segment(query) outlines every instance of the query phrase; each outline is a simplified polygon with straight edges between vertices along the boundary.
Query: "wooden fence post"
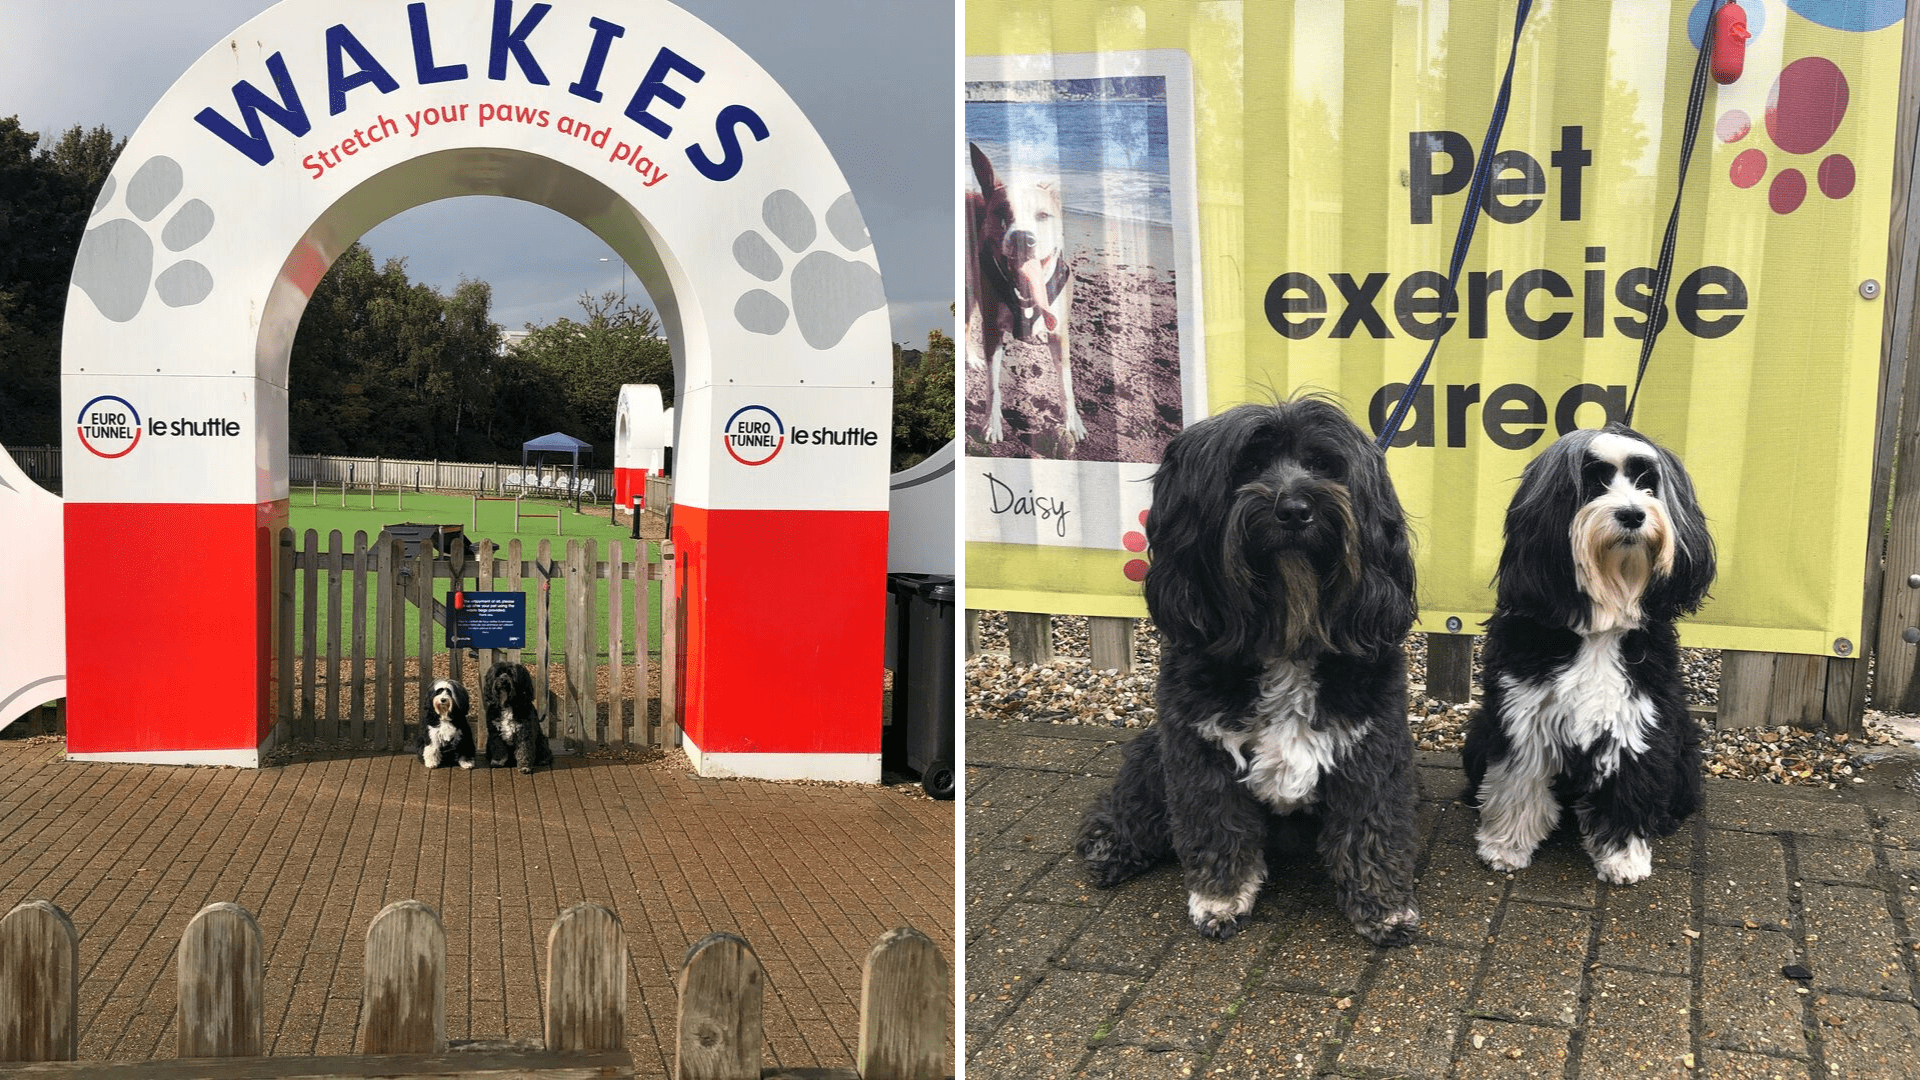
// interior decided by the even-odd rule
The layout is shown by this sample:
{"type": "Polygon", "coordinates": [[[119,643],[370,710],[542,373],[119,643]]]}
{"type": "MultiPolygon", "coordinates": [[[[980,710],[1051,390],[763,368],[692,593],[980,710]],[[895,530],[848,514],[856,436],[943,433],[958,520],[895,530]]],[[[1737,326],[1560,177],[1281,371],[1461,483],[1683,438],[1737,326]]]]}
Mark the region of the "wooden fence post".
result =
{"type": "Polygon", "coordinates": [[[1006,616],[1010,658],[1017,665],[1036,665],[1052,662],[1054,655],[1051,633],[1051,615],[1043,613],[1008,612],[1006,616]]]}
{"type": "Polygon", "coordinates": [[[413,701],[424,701],[427,690],[435,678],[434,669],[433,612],[436,562],[430,545],[423,540],[416,556],[408,561],[412,572],[413,602],[417,611],[418,681],[413,701]]]}
{"type": "Polygon", "coordinates": [[[446,945],[443,925],[434,910],[417,900],[408,899],[386,905],[371,922],[366,935],[361,1018],[362,1054],[421,1054],[446,1051],[445,998],[446,945]]]}
{"type": "Polygon", "coordinates": [[[316,529],[307,529],[304,534],[303,551],[297,553],[296,566],[302,570],[300,596],[302,607],[301,618],[302,674],[298,733],[301,738],[310,739],[317,735],[316,694],[320,666],[317,647],[319,538],[316,529]]]}
{"type": "Polygon", "coordinates": [[[295,648],[294,619],[294,534],[290,527],[280,530],[277,570],[278,615],[276,633],[278,653],[275,666],[278,685],[275,689],[276,711],[276,727],[280,727],[283,737],[291,737],[296,733],[293,700],[295,648]]]}
{"type": "Polygon", "coordinates": [[[323,683],[325,695],[323,714],[327,738],[339,738],[346,734],[343,722],[343,695],[340,691],[340,669],[343,622],[342,603],[344,560],[342,532],[330,530],[325,563],[327,574],[326,605],[327,629],[323,670],[323,683]]]}
{"type": "Polygon", "coordinates": [[[354,539],[351,569],[353,575],[350,691],[351,699],[348,712],[350,737],[355,745],[363,744],[368,738],[366,707],[366,649],[367,589],[371,565],[368,555],[368,541],[364,530],[357,530],[354,539]]]}
{"type": "Polygon", "coordinates": [[[66,913],[49,901],[34,899],[15,906],[0,922],[0,1062],[75,1061],[78,1042],[78,936],[66,913]]]}
{"type": "Polygon", "coordinates": [[[911,927],[888,931],[869,952],[863,969],[857,1068],[861,1080],[938,1080],[946,1075],[945,1049],[948,1019],[952,1011],[948,966],[931,940],[911,927]]]}
{"type": "Polygon", "coordinates": [[[1446,702],[1465,702],[1470,700],[1472,684],[1472,635],[1429,633],[1425,635],[1427,647],[1426,693],[1431,697],[1446,702]]]}
{"type": "Polygon", "coordinates": [[[551,584],[555,566],[551,556],[551,539],[543,538],[538,542],[534,567],[538,578],[536,654],[538,669],[535,676],[537,701],[540,713],[546,718],[548,739],[561,738],[563,730],[563,718],[556,716],[555,700],[551,690],[549,665],[550,659],[549,637],[551,608],[551,584]]]}
{"type": "MultiPolygon", "coordinates": [[[[521,540],[517,537],[509,542],[506,561],[507,583],[505,591],[512,592],[521,592],[524,567],[524,558],[521,540]]],[[[516,662],[521,662],[525,651],[523,643],[523,648],[508,650],[503,658],[516,662]]]]}
{"type": "Polygon", "coordinates": [[[634,615],[634,684],[635,722],[639,729],[637,742],[644,746],[664,745],[657,732],[663,732],[664,728],[655,729],[649,707],[650,692],[649,659],[651,618],[650,603],[655,588],[654,567],[649,558],[650,542],[644,539],[637,542],[633,593],[634,615]]]}
{"type": "Polygon", "coordinates": [[[1090,662],[1091,669],[1098,671],[1115,670],[1121,672],[1131,672],[1133,664],[1133,641],[1135,621],[1130,618],[1108,617],[1090,617],[1088,621],[1090,662]]]}
{"type": "Polygon", "coordinates": [[[626,1007],[627,953],[622,925],[615,913],[597,904],[582,902],[569,907],[556,918],[548,934],[546,1049],[557,1052],[619,1050],[625,1046],[624,1020],[626,1007]]]}
{"type": "MultiPolygon", "coordinates": [[[[468,556],[468,542],[464,534],[453,538],[448,550],[448,562],[451,575],[450,589],[455,592],[464,591],[464,578],[468,556]]],[[[451,647],[447,649],[449,660],[449,677],[456,681],[463,681],[463,649],[451,647]]],[[[448,627],[453,627],[455,619],[453,611],[445,610],[444,615],[448,627]]]]}
{"type": "Polygon", "coordinates": [[[608,641],[609,697],[606,740],[624,746],[631,743],[626,711],[624,654],[625,582],[624,542],[616,539],[609,542],[607,569],[607,595],[609,620],[608,641]]]}
{"type": "MultiPolygon", "coordinates": [[[[495,563],[498,552],[495,542],[490,539],[485,539],[480,543],[477,573],[477,589],[481,592],[494,591],[495,571],[495,563]]],[[[480,677],[497,661],[496,649],[488,648],[480,651],[480,677]]]]}
{"type": "Polygon", "coordinates": [[[761,1075],[763,1032],[762,1023],[763,969],[747,941],[732,934],[714,932],[694,944],[685,958],[678,980],[679,1001],[674,1080],[758,1080],[761,1075]]]}
{"type": "Polygon", "coordinates": [[[965,613],[965,656],[970,659],[980,652],[980,635],[979,624],[981,613],[978,609],[967,609],[965,613]]]}
{"type": "Polygon", "coordinates": [[[388,701],[385,749],[399,750],[404,744],[406,716],[404,685],[404,662],[406,654],[405,627],[406,601],[402,574],[405,568],[403,541],[384,531],[383,575],[387,598],[386,610],[391,623],[388,629],[389,650],[386,695],[388,701]]]}
{"type": "Polygon", "coordinates": [[[206,906],[195,916],[182,935],[177,962],[178,993],[176,1019],[179,1058],[263,1056],[263,953],[260,930],[252,915],[238,905],[223,902],[206,906]]]}
{"type": "Polygon", "coordinates": [[[679,616],[674,545],[669,541],[663,541],[660,548],[662,561],[661,596],[661,666],[662,744],[677,747],[682,745],[680,694],[678,671],[679,655],[679,616]]]}

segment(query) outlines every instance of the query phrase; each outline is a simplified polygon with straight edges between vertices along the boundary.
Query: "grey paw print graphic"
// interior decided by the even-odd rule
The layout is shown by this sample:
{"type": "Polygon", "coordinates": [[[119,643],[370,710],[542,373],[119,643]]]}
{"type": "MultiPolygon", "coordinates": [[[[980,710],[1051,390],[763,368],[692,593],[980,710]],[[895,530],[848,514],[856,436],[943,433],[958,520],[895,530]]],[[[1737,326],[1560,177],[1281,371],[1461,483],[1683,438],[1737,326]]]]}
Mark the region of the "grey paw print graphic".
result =
{"type": "MultiPolygon", "coordinates": [[[[751,289],[738,299],[734,311],[737,322],[751,332],[772,336],[785,329],[790,312],[806,344],[819,351],[834,347],[859,317],[885,305],[879,272],[867,264],[845,260],[827,250],[815,250],[803,255],[790,271],[787,291],[792,305],[765,289],[751,289]]],[[[815,216],[798,194],[781,188],[764,200],[762,218],[768,230],[793,254],[805,253],[818,237],[815,216]]],[[[748,230],[735,239],[732,250],[739,267],[762,281],[777,282],[785,269],[784,257],[758,231],[748,230]]],[[[840,197],[825,214],[827,230],[842,249],[858,252],[872,243],[850,192],[840,197]]]]}
{"type": "MultiPolygon", "coordinates": [[[[184,188],[181,165],[169,157],[157,156],[146,161],[126,184],[125,209],[134,216],[111,219],[87,231],[76,258],[73,283],[86,293],[102,316],[116,322],[130,321],[142,310],[150,291],[171,308],[201,303],[213,288],[212,274],[203,264],[189,259],[175,262],[155,276],[156,247],[148,225],[172,205],[184,188]]],[[[159,242],[169,252],[182,252],[205,239],[214,226],[214,212],[205,202],[194,198],[178,206],[160,228],[159,242]]],[[[93,210],[101,213],[113,199],[117,184],[110,175],[93,210]]]]}

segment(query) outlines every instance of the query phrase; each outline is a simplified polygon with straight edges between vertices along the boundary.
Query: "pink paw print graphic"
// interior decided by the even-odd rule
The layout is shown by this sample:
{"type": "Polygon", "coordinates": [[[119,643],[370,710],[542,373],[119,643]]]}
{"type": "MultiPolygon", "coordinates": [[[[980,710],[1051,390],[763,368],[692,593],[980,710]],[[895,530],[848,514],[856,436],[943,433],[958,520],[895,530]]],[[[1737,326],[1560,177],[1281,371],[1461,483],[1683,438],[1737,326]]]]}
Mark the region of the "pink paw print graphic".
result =
{"type": "MultiPolygon", "coordinates": [[[[1126,551],[1138,555],[1144,555],[1148,545],[1144,531],[1149,511],[1143,510],[1138,513],[1139,529],[1126,531],[1122,537],[1122,544],[1126,551]]],[[[1127,559],[1122,568],[1122,572],[1127,579],[1136,582],[1143,582],[1149,564],[1143,556],[1127,559]]]]}
{"type": "MultiPolygon", "coordinates": [[[[1818,153],[1838,130],[1849,104],[1850,87],[1841,69],[1826,57],[1807,56],[1789,63],[1775,79],[1766,102],[1764,125],[1773,145],[1786,155],[1805,157],[1818,153]]],[[[1799,209],[1808,194],[1808,178],[1797,163],[1776,170],[1767,189],[1768,204],[1775,213],[1785,215],[1799,209]]],[[[1855,185],[1855,166],[1849,157],[1839,153],[1828,153],[1814,167],[1816,185],[1827,198],[1838,200],[1850,194],[1855,185]]],[[[1766,177],[1770,163],[1766,149],[1752,145],[1736,155],[1729,169],[1729,178],[1737,188],[1751,188],[1766,177]]],[[[1717,118],[1716,135],[1724,144],[1738,144],[1752,132],[1752,120],[1743,109],[1731,109],[1717,118]]]]}

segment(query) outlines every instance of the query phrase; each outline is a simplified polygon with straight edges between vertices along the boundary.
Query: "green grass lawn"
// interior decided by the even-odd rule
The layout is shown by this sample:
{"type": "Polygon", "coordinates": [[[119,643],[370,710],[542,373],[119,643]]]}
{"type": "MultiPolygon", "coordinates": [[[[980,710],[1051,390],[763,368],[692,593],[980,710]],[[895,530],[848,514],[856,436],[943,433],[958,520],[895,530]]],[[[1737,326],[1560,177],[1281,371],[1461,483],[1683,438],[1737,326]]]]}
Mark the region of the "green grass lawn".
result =
{"type": "MultiPolygon", "coordinates": [[[[504,560],[507,544],[519,538],[524,560],[535,558],[540,540],[550,540],[552,560],[564,565],[567,541],[596,539],[598,561],[608,562],[610,543],[620,542],[626,559],[631,562],[637,544],[645,543],[649,562],[659,562],[658,542],[631,540],[631,527],[609,523],[607,506],[583,503],[581,513],[554,500],[528,498],[520,500],[520,532],[514,533],[514,503],[482,501],[476,509],[470,497],[382,490],[375,499],[365,488],[349,492],[343,509],[338,488],[319,490],[316,506],[310,489],[295,488],[290,498],[290,522],[298,549],[307,547],[306,530],[316,531],[318,549],[326,551],[332,529],[341,532],[343,552],[352,554],[355,531],[365,532],[371,547],[383,526],[394,523],[461,524],[473,548],[483,539],[494,540],[504,560]],[[558,513],[559,519],[528,515],[558,513]]],[[[565,634],[564,590],[556,587],[550,593],[549,651],[558,657],[565,634]]],[[[596,650],[606,656],[608,623],[607,581],[596,581],[596,650]]],[[[328,584],[324,571],[318,583],[317,646],[324,650],[328,630],[325,603],[328,584]]],[[[536,644],[537,580],[521,582],[528,595],[528,651],[536,644]]],[[[649,652],[659,652],[659,602],[650,604],[649,652]]],[[[304,631],[304,587],[296,591],[294,628],[296,648],[304,631]]],[[[406,640],[410,651],[417,648],[419,612],[408,606],[406,640]]],[[[342,575],[342,612],[351,612],[353,582],[350,573],[342,575]]],[[[622,642],[631,650],[635,627],[633,611],[625,611],[622,642]]],[[[436,651],[443,650],[444,631],[437,626],[431,631],[436,651]]],[[[374,641],[373,612],[369,609],[367,635],[369,655],[374,641]]],[[[342,653],[351,652],[351,629],[343,626],[342,653]]],[[[450,582],[438,582],[436,596],[443,602],[450,582]]],[[[470,561],[466,588],[478,588],[470,561]]],[[[495,582],[495,591],[505,590],[504,576],[495,582]]],[[[370,582],[367,607],[375,606],[370,582]]]]}

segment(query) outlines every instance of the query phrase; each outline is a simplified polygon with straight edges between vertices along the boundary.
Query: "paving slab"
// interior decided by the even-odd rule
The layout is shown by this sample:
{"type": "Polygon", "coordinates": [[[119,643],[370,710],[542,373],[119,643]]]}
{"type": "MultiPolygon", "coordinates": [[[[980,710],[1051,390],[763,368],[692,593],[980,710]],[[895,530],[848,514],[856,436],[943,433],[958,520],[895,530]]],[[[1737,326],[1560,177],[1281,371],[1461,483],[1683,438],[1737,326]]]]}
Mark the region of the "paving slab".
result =
{"type": "Polygon", "coordinates": [[[1278,859],[1243,931],[1226,941],[1205,940],[1188,924],[1179,869],[1165,865],[1111,890],[1095,889],[1067,845],[1081,809],[1102,789],[1096,766],[1130,733],[1016,722],[968,727],[969,777],[997,811],[966,837],[969,954],[966,1064],[969,1080],[1024,1080],[1029,1077],[1550,1077],[1585,1080],[1616,1076],[1781,1077],[1791,1080],[1920,1076],[1920,936],[1920,799],[1889,783],[1816,791],[1709,778],[1705,810],[1677,834],[1655,843],[1654,877],[1630,888],[1599,883],[1573,829],[1556,830],[1527,870],[1508,875],[1487,870],[1473,855],[1474,810],[1461,804],[1457,756],[1419,754],[1423,939],[1407,949],[1376,949],[1351,930],[1311,858],[1278,859]]]}
{"type": "MultiPolygon", "coordinates": [[[[640,1077],[664,1077],[672,1067],[676,974],[690,944],[714,930],[747,937],[768,972],[767,1063],[800,1068],[850,1066],[857,1047],[861,967],[872,944],[890,929],[909,925],[928,935],[955,970],[955,804],[928,800],[916,787],[697,779],[682,754],[568,756],[529,777],[510,770],[426,770],[410,755],[359,754],[250,770],[68,762],[56,739],[0,739],[5,813],[0,815],[0,913],[29,898],[48,899],[68,912],[80,937],[81,1061],[124,1061],[174,1057],[175,946],[190,917],[212,901],[237,901],[256,916],[265,948],[266,1043],[272,1054],[342,1054],[356,1049],[365,931],[374,914],[392,900],[416,898],[439,912],[448,938],[447,1034],[456,1039],[540,1038],[548,929],[557,913],[579,900],[605,904],[621,918],[629,951],[628,1042],[640,1077]]],[[[1046,951],[1063,947],[1065,930],[1051,934],[1046,951]]]]}

